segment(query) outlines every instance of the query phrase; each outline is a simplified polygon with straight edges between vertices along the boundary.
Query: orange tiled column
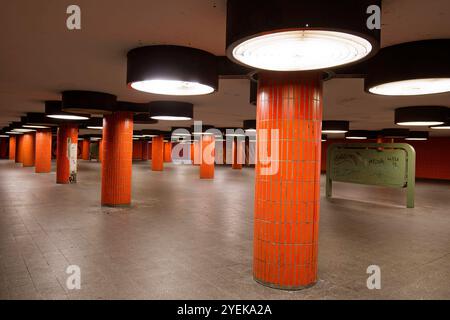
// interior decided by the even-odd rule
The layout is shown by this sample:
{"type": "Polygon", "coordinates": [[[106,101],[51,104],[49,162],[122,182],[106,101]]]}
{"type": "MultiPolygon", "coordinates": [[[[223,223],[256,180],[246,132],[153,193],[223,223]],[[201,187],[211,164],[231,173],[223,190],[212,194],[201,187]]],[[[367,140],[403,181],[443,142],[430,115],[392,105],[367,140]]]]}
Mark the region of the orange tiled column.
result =
{"type": "Polygon", "coordinates": [[[133,141],[133,160],[142,160],[142,141],[138,140],[134,140],[136,141],[133,141]]]}
{"type": "Polygon", "coordinates": [[[142,144],[142,160],[144,161],[148,161],[149,157],[149,145],[148,141],[143,141],[142,144]]]}
{"type": "Polygon", "coordinates": [[[116,112],[112,114],[104,116],[103,133],[103,138],[102,142],[103,146],[102,173],[102,197],[101,202],[103,206],[109,206],[113,207],[122,206],[129,206],[131,202],[132,159],[133,147],[133,113],[129,112],[116,112]]]}
{"type": "Polygon", "coordinates": [[[243,167],[244,158],[243,157],[243,145],[244,141],[241,141],[236,138],[234,139],[233,140],[232,152],[233,158],[232,169],[237,170],[241,170],[243,167]]]}
{"type": "Polygon", "coordinates": [[[320,187],[321,134],[322,108],[322,82],[320,73],[295,73],[285,74],[263,73],[260,77],[257,108],[258,146],[258,158],[256,168],[254,238],[254,279],[264,285],[279,289],[298,290],[315,284],[317,280],[318,250],[318,234],[320,187]],[[279,144],[278,151],[270,156],[278,155],[277,159],[261,157],[261,147],[268,144],[269,155],[275,142],[279,144]],[[273,129],[279,130],[279,138],[275,140],[271,134],[273,129]],[[263,130],[269,130],[268,138],[264,139],[263,130]],[[272,170],[263,173],[262,169],[272,166],[272,170]],[[264,160],[269,160],[268,165],[264,160]]]}
{"type": "Polygon", "coordinates": [[[192,162],[193,165],[194,163],[195,156],[194,158],[195,150],[194,143],[191,143],[190,148],[190,158],[192,162]]]}
{"type": "Polygon", "coordinates": [[[201,149],[201,153],[202,159],[200,167],[200,179],[214,179],[215,167],[215,137],[212,135],[206,135],[202,137],[201,144],[202,148],[201,149]]]}
{"type": "Polygon", "coordinates": [[[99,152],[98,157],[98,162],[102,163],[103,161],[104,152],[104,148],[103,139],[98,141],[99,149],[98,147],[99,152]]]}
{"type": "Polygon", "coordinates": [[[170,142],[165,142],[164,145],[164,162],[167,163],[171,163],[172,161],[172,143],[170,142]]]}
{"type": "Polygon", "coordinates": [[[36,134],[35,170],[36,173],[51,173],[51,163],[52,141],[52,134],[51,130],[38,130],[36,134]]]}
{"type": "Polygon", "coordinates": [[[23,161],[22,163],[23,167],[34,167],[35,163],[35,134],[33,133],[26,133],[23,135],[22,142],[22,148],[23,152],[22,157],[23,161]]]}
{"type": "Polygon", "coordinates": [[[82,160],[90,160],[90,139],[84,139],[82,142],[82,160]]]}
{"type": "Polygon", "coordinates": [[[9,160],[15,160],[16,158],[16,136],[10,136],[9,141],[9,160]]]}
{"type": "Polygon", "coordinates": [[[57,141],[57,157],[56,161],[57,165],[57,173],[56,175],[58,184],[62,184],[77,183],[77,160],[78,152],[77,148],[78,140],[78,127],[76,124],[68,123],[67,124],[63,124],[58,128],[57,141]]]}
{"type": "Polygon", "coordinates": [[[163,171],[164,169],[164,138],[161,136],[151,139],[153,140],[152,145],[152,171],[163,171]]]}
{"type": "Polygon", "coordinates": [[[16,153],[15,162],[15,163],[19,163],[22,164],[23,160],[22,143],[23,139],[23,135],[19,135],[17,136],[16,145],[16,150],[15,155],[16,153]]]}

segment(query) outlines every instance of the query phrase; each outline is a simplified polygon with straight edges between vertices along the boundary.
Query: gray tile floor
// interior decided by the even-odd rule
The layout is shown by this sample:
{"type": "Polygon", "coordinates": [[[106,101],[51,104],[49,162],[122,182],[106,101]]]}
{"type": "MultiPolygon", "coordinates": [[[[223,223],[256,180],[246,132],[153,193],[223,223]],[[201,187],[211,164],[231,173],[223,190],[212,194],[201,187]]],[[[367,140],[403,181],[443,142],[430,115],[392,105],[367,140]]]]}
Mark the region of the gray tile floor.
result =
{"type": "Polygon", "coordinates": [[[404,191],[336,183],[336,198],[331,201],[322,199],[320,243],[319,283],[310,289],[299,292],[285,292],[269,289],[256,284],[251,277],[252,248],[253,170],[234,171],[229,168],[217,168],[215,181],[200,181],[197,167],[170,165],[164,173],[150,172],[148,163],[135,163],[133,175],[133,207],[128,209],[106,209],[100,207],[100,166],[96,163],[80,162],[78,185],[55,185],[55,174],[35,175],[32,169],[21,168],[8,161],[0,161],[0,299],[432,299],[450,299],[450,183],[419,182],[417,188],[417,209],[404,209],[404,191]],[[366,288],[367,266],[380,265],[382,272],[382,290],[372,292],[366,288]],[[70,265],[81,266],[81,291],[66,290],[66,268],[70,265]]]}

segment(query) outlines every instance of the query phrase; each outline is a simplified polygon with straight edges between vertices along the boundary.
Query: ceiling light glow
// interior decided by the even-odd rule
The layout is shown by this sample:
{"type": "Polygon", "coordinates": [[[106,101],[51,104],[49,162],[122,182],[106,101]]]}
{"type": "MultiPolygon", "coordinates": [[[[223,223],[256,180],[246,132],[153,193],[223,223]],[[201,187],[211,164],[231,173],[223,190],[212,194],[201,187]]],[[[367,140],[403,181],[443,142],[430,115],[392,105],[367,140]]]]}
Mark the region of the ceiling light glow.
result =
{"type": "Polygon", "coordinates": [[[148,93],[164,95],[184,96],[203,95],[209,94],[214,92],[214,88],[206,85],[195,82],[180,81],[174,80],[145,80],[131,83],[131,87],[136,90],[148,93]]]}
{"type": "Polygon", "coordinates": [[[412,96],[421,95],[436,94],[441,93],[450,92],[450,78],[433,78],[431,79],[419,79],[400,81],[382,84],[368,89],[370,93],[381,95],[394,96],[412,96]]]}
{"type": "Polygon", "coordinates": [[[310,30],[297,30],[274,33],[260,36],[248,40],[238,45],[233,51],[233,57],[243,64],[259,69],[277,71],[302,71],[323,69],[348,64],[362,59],[371,53],[372,49],[372,44],[365,39],[357,36],[345,33],[332,31],[310,30]]]}

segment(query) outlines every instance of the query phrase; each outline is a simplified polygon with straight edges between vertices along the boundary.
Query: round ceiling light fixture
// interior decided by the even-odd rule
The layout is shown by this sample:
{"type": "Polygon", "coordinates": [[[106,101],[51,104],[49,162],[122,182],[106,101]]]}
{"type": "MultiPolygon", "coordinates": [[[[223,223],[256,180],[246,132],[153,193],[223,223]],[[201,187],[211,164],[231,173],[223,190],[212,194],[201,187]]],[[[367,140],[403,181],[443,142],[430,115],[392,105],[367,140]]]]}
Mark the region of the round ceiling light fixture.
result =
{"type": "Polygon", "coordinates": [[[59,101],[46,101],[45,104],[45,112],[46,116],[52,119],[64,120],[73,121],[78,121],[87,120],[91,117],[90,116],[89,114],[84,114],[70,113],[62,110],[62,103],[59,101]]]}
{"type": "Polygon", "coordinates": [[[45,113],[40,113],[30,112],[32,113],[27,113],[27,115],[23,117],[21,117],[21,121],[23,124],[22,128],[37,129],[49,129],[52,127],[56,127],[59,123],[55,120],[48,118],[45,113]]]}
{"type": "Polygon", "coordinates": [[[103,118],[95,117],[94,117],[90,119],[86,122],[86,129],[95,130],[103,130],[103,118]]]}
{"type": "Polygon", "coordinates": [[[407,107],[399,108],[395,110],[395,124],[402,126],[436,126],[444,124],[447,119],[448,108],[440,106],[415,106],[413,107],[407,107]]]}
{"type": "Polygon", "coordinates": [[[410,132],[409,136],[405,138],[405,140],[412,141],[427,141],[429,138],[429,132],[419,131],[414,131],[410,132]]]}
{"type": "Polygon", "coordinates": [[[450,130],[450,122],[447,122],[441,125],[435,126],[431,126],[430,128],[434,130],[450,130]]]}
{"type": "Polygon", "coordinates": [[[322,122],[322,133],[327,134],[338,134],[347,133],[349,130],[350,126],[350,122],[348,121],[342,121],[328,120],[322,122]]]}
{"type": "Polygon", "coordinates": [[[189,96],[210,94],[218,90],[218,70],[217,57],[212,54],[202,50],[187,47],[166,45],[156,45],[154,46],[140,47],[132,50],[128,53],[127,76],[127,82],[130,87],[139,91],[155,94],[181,96],[189,96]]]}
{"type": "Polygon", "coordinates": [[[107,114],[116,111],[117,101],[117,97],[111,94],[100,92],[89,91],[75,90],[71,90],[62,92],[62,110],[68,112],[77,113],[100,114],[107,114]]]}
{"type": "Polygon", "coordinates": [[[369,139],[370,135],[370,132],[366,130],[352,130],[348,132],[347,132],[345,136],[346,139],[349,140],[365,140],[369,139]]]}
{"type": "Polygon", "coordinates": [[[380,30],[370,30],[367,26],[367,10],[369,6],[376,5],[381,6],[381,0],[342,1],[328,0],[304,1],[278,0],[271,1],[249,0],[228,0],[227,27],[227,54],[229,58],[238,63],[261,70],[282,71],[302,71],[326,69],[350,64],[369,57],[378,50],[380,39],[380,30]]]}
{"type": "Polygon", "coordinates": [[[150,118],[154,120],[169,121],[185,121],[192,120],[194,115],[193,110],[193,104],[189,103],[182,102],[166,101],[156,101],[149,104],[149,110],[150,118]]]}
{"type": "Polygon", "coordinates": [[[450,39],[439,39],[435,40],[428,40],[404,43],[384,48],[370,61],[368,74],[365,79],[365,91],[378,95],[397,96],[410,96],[436,94],[441,93],[450,92],[450,65],[447,60],[450,54],[450,39]]]}

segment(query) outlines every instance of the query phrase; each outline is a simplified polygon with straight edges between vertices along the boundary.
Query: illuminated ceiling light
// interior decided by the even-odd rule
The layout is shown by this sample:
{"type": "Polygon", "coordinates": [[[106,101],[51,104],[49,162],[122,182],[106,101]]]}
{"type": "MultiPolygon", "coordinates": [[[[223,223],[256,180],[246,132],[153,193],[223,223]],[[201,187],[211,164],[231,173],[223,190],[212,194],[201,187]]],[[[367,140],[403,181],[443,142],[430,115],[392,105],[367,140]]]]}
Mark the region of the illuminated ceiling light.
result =
{"type": "Polygon", "coordinates": [[[57,126],[59,122],[55,120],[48,118],[45,113],[40,113],[30,112],[32,113],[27,113],[27,115],[23,117],[21,117],[21,121],[24,125],[22,127],[26,128],[35,129],[49,129],[57,126]]]}
{"type": "Polygon", "coordinates": [[[90,119],[85,123],[86,129],[95,130],[103,130],[103,118],[95,117],[94,117],[90,119]]]}
{"type": "Polygon", "coordinates": [[[435,126],[431,126],[430,128],[434,130],[450,130],[450,122],[447,122],[441,125],[435,126]]]}
{"type": "Polygon", "coordinates": [[[62,110],[68,112],[75,113],[98,114],[108,114],[112,112],[117,111],[117,97],[111,94],[100,92],[87,91],[77,90],[71,90],[62,92],[62,110]]]}
{"type": "Polygon", "coordinates": [[[22,132],[12,131],[7,131],[6,134],[13,135],[22,135],[23,133],[22,132]]]}
{"type": "Polygon", "coordinates": [[[9,138],[9,135],[6,135],[0,134],[0,138],[9,138]]]}
{"type": "Polygon", "coordinates": [[[218,89],[218,81],[217,60],[216,56],[204,51],[198,49],[186,47],[166,45],[156,45],[137,48],[132,50],[128,54],[127,83],[132,88],[139,91],[155,94],[181,96],[185,96],[204,95],[212,93],[218,89]]]}
{"type": "Polygon", "coordinates": [[[434,94],[450,92],[450,66],[448,62],[448,58],[450,54],[450,39],[440,39],[436,40],[428,40],[405,43],[384,48],[369,62],[369,70],[365,80],[365,91],[378,95],[397,96],[410,96],[434,94]]]}
{"type": "Polygon", "coordinates": [[[369,139],[369,131],[363,130],[352,130],[348,132],[347,131],[345,138],[348,140],[365,140],[369,139]]]}
{"type": "Polygon", "coordinates": [[[349,131],[350,125],[349,121],[342,121],[328,120],[322,122],[322,133],[327,134],[341,134],[346,133],[349,131]]]}
{"type": "Polygon", "coordinates": [[[159,121],[150,118],[148,113],[148,109],[147,107],[146,113],[138,114],[134,115],[134,117],[133,122],[136,124],[144,124],[151,125],[159,123],[157,122],[159,121]]]}
{"type": "Polygon", "coordinates": [[[405,138],[405,140],[412,141],[427,141],[429,138],[429,132],[419,131],[414,131],[410,132],[409,136],[405,138]]]}
{"type": "Polygon", "coordinates": [[[166,101],[157,101],[149,103],[149,110],[150,118],[155,120],[168,121],[183,121],[192,120],[193,116],[193,104],[189,103],[182,102],[166,101]]]}
{"type": "Polygon", "coordinates": [[[420,106],[416,107],[408,107],[400,108],[395,110],[395,124],[402,126],[436,126],[444,124],[447,118],[448,111],[448,107],[434,106],[420,106]]]}
{"type": "Polygon", "coordinates": [[[18,129],[13,129],[13,131],[17,132],[26,133],[35,132],[36,130],[24,128],[16,128],[18,129]]]}
{"type": "Polygon", "coordinates": [[[172,137],[190,137],[191,135],[190,128],[185,128],[173,127],[172,130],[172,137]]]}
{"type": "Polygon", "coordinates": [[[48,129],[51,127],[46,126],[32,125],[23,125],[24,128],[33,129],[48,129]]]}
{"type": "Polygon", "coordinates": [[[380,30],[370,30],[367,26],[367,8],[371,5],[381,5],[381,1],[363,0],[359,2],[327,0],[305,1],[278,0],[271,1],[249,0],[228,0],[227,29],[227,53],[228,57],[238,63],[258,69],[276,71],[301,71],[326,69],[350,64],[369,57],[379,49],[380,30]]]}
{"type": "Polygon", "coordinates": [[[62,110],[62,105],[60,101],[46,101],[45,104],[45,110],[46,116],[52,119],[75,121],[88,120],[90,116],[87,114],[77,114],[66,112],[62,110]]]}
{"type": "Polygon", "coordinates": [[[400,139],[408,137],[410,133],[410,130],[408,129],[391,128],[387,129],[383,129],[380,133],[381,137],[389,139],[400,139]]]}

